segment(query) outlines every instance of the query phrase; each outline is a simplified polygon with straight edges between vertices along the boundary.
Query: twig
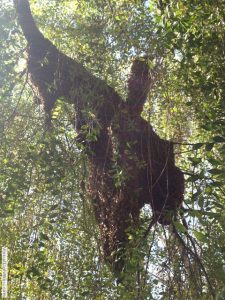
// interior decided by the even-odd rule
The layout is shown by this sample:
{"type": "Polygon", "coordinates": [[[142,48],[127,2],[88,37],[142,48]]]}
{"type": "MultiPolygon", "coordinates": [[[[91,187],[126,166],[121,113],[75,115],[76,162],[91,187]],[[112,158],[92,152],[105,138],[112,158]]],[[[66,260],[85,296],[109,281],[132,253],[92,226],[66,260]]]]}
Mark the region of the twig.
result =
{"type": "Polygon", "coordinates": [[[24,69],[23,73],[22,71],[20,77],[21,78],[26,72],[26,79],[22,87],[21,91],[19,95],[19,97],[17,101],[16,105],[13,111],[6,121],[6,123],[10,121],[10,120],[15,114],[20,101],[24,91],[26,85],[28,80],[28,74],[27,69],[24,69]]]}
{"type": "Polygon", "coordinates": [[[152,217],[148,227],[144,234],[143,239],[146,239],[152,227],[157,221],[154,217],[152,217]]]}
{"type": "Polygon", "coordinates": [[[188,238],[192,245],[194,249],[194,251],[186,245],[185,241],[182,238],[177,231],[174,225],[173,226],[173,231],[175,235],[179,241],[187,251],[192,257],[192,258],[196,260],[202,270],[204,274],[210,289],[212,296],[215,297],[215,294],[212,286],[207,273],[204,266],[197,253],[197,249],[196,249],[194,241],[192,237],[187,233],[185,233],[186,237],[188,238]]]}

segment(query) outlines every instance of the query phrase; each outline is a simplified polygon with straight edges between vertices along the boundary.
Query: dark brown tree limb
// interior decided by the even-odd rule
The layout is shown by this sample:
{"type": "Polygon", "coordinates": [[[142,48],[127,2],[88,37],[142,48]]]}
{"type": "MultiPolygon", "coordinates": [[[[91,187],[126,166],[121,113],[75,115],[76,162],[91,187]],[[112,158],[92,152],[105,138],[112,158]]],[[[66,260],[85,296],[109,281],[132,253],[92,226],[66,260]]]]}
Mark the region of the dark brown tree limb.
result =
{"type": "Polygon", "coordinates": [[[44,39],[44,37],[37,27],[32,16],[30,8],[29,3],[28,1],[18,0],[14,0],[14,5],[17,12],[19,22],[22,29],[25,37],[29,44],[37,42],[37,46],[39,42],[39,41],[44,39]]]}
{"type": "Polygon", "coordinates": [[[28,58],[27,63],[31,81],[36,88],[40,98],[43,102],[46,112],[50,113],[53,107],[55,102],[59,97],[63,97],[66,102],[73,103],[78,106],[79,110],[85,109],[97,113],[96,117],[102,126],[108,125],[119,105],[121,105],[122,99],[107,83],[93,75],[79,63],[60,52],[48,39],[46,39],[38,29],[31,14],[29,3],[27,0],[14,0],[14,4],[18,15],[18,19],[28,44],[28,58]]]}
{"type": "Polygon", "coordinates": [[[140,115],[143,109],[143,107],[150,89],[152,81],[152,77],[149,70],[148,63],[148,58],[149,57],[145,56],[140,58],[136,58],[133,62],[131,70],[130,78],[128,80],[128,92],[127,103],[129,106],[133,114],[140,115]]]}

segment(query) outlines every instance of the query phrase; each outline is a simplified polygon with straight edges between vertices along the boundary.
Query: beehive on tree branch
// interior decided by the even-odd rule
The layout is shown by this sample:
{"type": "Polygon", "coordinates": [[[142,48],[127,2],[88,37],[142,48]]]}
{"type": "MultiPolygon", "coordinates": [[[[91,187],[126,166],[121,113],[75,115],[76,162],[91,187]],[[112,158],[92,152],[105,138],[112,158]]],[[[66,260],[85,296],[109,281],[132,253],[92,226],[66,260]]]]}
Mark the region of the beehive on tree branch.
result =
{"type": "Polygon", "coordinates": [[[128,84],[128,98],[124,100],[104,81],[94,76],[77,61],[70,58],[59,51],[49,40],[45,38],[35,25],[27,0],[13,0],[18,15],[18,19],[28,44],[28,55],[27,64],[30,80],[43,104],[50,121],[52,109],[56,100],[60,97],[65,101],[75,105],[79,125],[76,129],[86,145],[90,174],[88,190],[92,200],[96,219],[99,225],[104,256],[105,260],[110,263],[116,272],[120,272],[123,264],[122,260],[116,260],[112,253],[116,253],[117,249],[125,246],[127,240],[126,231],[131,224],[137,224],[141,208],[146,204],[151,204],[154,219],[163,225],[172,222],[168,212],[174,213],[182,203],[184,190],[184,181],[182,172],[175,165],[174,159],[173,144],[160,138],[154,131],[151,125],[140,116],[151,85],[151,79],[146,58],[134,60],[128,84]],[[91,111],[95,117],[92,124],[97,133],[95,139],[88,141],[82,128],[89,125],[83,111],[91,111]],[[122,176],[122,180],[118,181],[118,169],[122,176]]]}

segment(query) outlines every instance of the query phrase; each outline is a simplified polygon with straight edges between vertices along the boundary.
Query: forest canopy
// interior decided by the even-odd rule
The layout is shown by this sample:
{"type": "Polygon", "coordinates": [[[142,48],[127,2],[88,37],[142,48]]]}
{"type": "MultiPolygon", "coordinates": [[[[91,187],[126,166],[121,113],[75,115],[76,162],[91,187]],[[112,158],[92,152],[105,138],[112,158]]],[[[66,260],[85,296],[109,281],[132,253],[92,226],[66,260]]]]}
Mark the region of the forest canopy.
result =
{"type": "Polygon", "coordinates": [[[225,299],[225,201],[224,196],[225,112],[225,7],[222,1],[132,1],[128,0],[86,1],[53,0],[47,1],[29,1],[34,21],[26,13],[28,0],[3,1],[0,10],[0,58],[0,108],[0,225],[1,247],[7,247],[9,252],[8,294],[10,299],[225,299]]]}

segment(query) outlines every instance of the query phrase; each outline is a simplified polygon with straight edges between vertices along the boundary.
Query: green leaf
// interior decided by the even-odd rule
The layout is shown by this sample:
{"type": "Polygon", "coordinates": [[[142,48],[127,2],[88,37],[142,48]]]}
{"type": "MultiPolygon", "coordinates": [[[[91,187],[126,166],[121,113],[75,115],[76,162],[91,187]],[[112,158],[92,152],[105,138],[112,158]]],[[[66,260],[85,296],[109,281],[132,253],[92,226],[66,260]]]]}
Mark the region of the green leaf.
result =
{"type": "Polygon", "coordinates": [[[59,205],[60,204],[56,204],[50,207],[50,211],[52,211],[56,209],[59,205]]]}
{"type": "Polygon", "coordinates": [[[193,235],[194,233],[195,238],[201,242],[206,243],[208,239],[207,238],[202,232],[195,230],[193,230],[193,235]]]}
{"type": "Polygon", "coordinates": [[[128,236],[128,240],[133,240],[133,237],[130,233],[128,236]]]}
{"type": "Polygon", "coordinates": [[[187,182],[193,182],[199,180],[201,180],[203,178],[202,174],[194,174],[190,176],[189,177],[187,180],[187,182]]]}
{"type": "Polygon", "coordinates": [[[83,296],[88,296],[90,294],[89,291],[85,291],[80,294],[83,296]]]}
{"type": "Polygon", "coordinates": [[[35,267],[34,266],[32,267],[27,271],[27,275],[30,275],[31,274],[35,276],[39,276],[40,274],[39,270],[35,267]]]}
{"type": "Polygon", "coordinates": [[[220,164],[222,163],[218,160],[212,157],[207,160],[214,166],[222,165],[220,164]]]}
{"type": "Polygon", "coordinates": [[[209,173],[213,175],[215,175],[224,174],[225,172],[224,170],[218,169],[213,168],[213,169],[208,170],[209,173]]]}
{"type": "Polygon", "coordinates": [[[156,286],[159,282],[157,279],[154,279],[153,282],[156,286]]]}
{"type": "Polygon", "coordinates": [[[207,131],[211,131],[212,129],[212,128],[211,124],[208,124],[200,126],[205,130],[207,131]]]}
{"type": "MultiPolygon", "coordinates": [[[[222,290],[221,292],[220,290],[216,296],[216,300],[224,300],[225,298],[225,290],[222,290]]],[[[224,279],[224,275],[222,278],[223,278],[222,281],[224,279]]]]}
{"type": "Polygon", "coordinates": [[[51,213],[49,216],[49,218],[55,218],[59,216],[59,214],[57,213],[51,213]]]}
{"type": "Polygon", "coordinates": [[[49,242],[49,237],[45,234],[44,233],[40,233],[40,238],[43,240],[48,240],[49,242]]]}
{"type": "Polygon", "coordinates": [[[192,163],[193,167],[194,166],[198,165],[201,161],[201,158],[195,157],[189,157],[189,159],[192,163]]]}
{"type": "Polygon", "coordinates": [[[8,214],[13,214],[14,212],[14,210],[12,209],[5,209],[4,212],[8,214]]]}
{"type": "Polygon", "coordinates": [[[193,104],[194,103],[190,101],[186,103],[186,106],[192,106],[193,104]]]}
{"type": "Polygon", "coordinates": [[[174,221],[173,223],[175,227],[177,230],[178,231],[182,233],[187,233],[187,229],[184,225],[177,221],[174,221]]]}
{"type": "Polygon", "coordinates": [[[215,136],[214,138],[213,136],[213,141],[217,143],[221,143],[225,142],[225,137],[219,136],[215,136]]]}
{"type": "Polygon", "coordinates": [[[188,211],[188,215],[191,215],[189,216],[194,217],[201,218],[203,214],[200,210],[193,210],[195,209],[188,211]]]}
{"type": "Polygon", "coordinates": [[[196,150],[200,149],[204,144],[205,143],[195,143],[197,144],[193,145],[193,149],[196,150]]]}
{"type": "Polygon", "coordinates": [[[217,278],[225,283],[225,273],[222,267],[220,267],[217,269],[216,276],[217,278]]]}
{"type": "Polygon", "coordinates": [[[214,146],[214,143],[207,143],[205,147],[206,152],[207,151],[211,151],[214,146]]]}
{"type": "Polygon", "coordinates": [[[207,213],[205,210],[204,214],[208,216],[209,218],[213,218],[218,220],[221,216],[221,214],[219,213],[217,213],[209,211],[207,213]]]}
{"type": "Polygon", "coordinates": [[[223,187],[224,183],[219,181],[214,181],[208,184],[211,186],[219,187],[223,187]]]}

